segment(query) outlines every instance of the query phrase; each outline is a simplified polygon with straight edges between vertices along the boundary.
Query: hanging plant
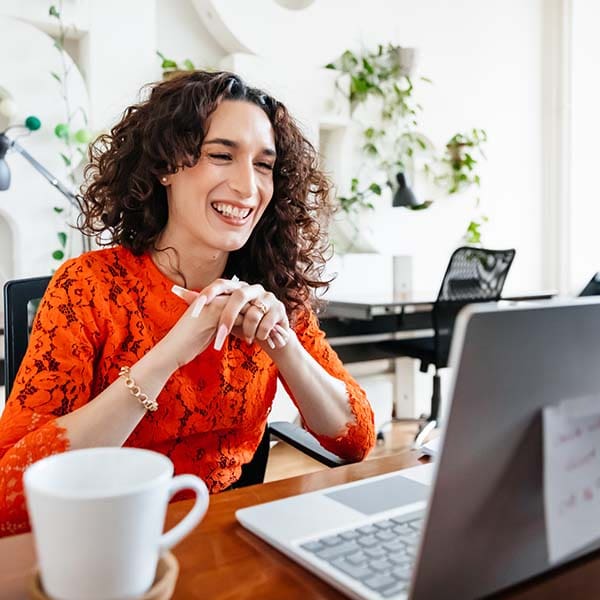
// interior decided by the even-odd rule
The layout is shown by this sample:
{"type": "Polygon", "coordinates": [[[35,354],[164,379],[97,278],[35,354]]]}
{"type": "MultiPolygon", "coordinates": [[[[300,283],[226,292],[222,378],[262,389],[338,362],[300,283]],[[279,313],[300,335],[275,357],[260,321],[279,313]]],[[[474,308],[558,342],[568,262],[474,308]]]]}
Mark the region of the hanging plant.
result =
{"type": "MultiPolygon", "coordinates": [[[[446,145],[446,150],[442,160],[444,164],[443,174],[437,177],[436,183],[447,191],[448,195],[456,194],[473,187],[480,188],[481,181],[477,170],[480,159],[487,159],[482,147],[487,140],[487,133],[482,129],[473,128],[470,132],[455,134],[446,145]]],[[[479,218],[471,220],[462,238],[465,243],[475,245],[481,245],[481,227],[489,218],[482,214],[479,218]]],[[[480,209],[480,198],[477,194],[476,201],[476,210],[480,209]]]]}
{"type": "MultiPolygon", "coordinates": [[[[362,184],[358,177],[352,180],[349,194],[337,198],[340,209],[349,215],[363,209],[375,209],[375,196],[381,196],[385,185],[394,190],[398,173],[420,172],[437,187],[451,195],[480,184],[478,169],[480,158],[485,158],[481,145],[488,139],[484,129],[473,129],[467,134],[457,133],[449,141],[442,156],[437,155],[428,139],[418,128],[423,108],[414,98],[415,85],[411,76],[414,60],[414,50],[390,44],[378,46],[376,52],[354,53],[347,49],[338,60],[325,66],[349,76],[348,97],[352,116],[359,107],[370,101],[377,103],[378,108],[375,122],[362,130],[361,148],[370,171],[378,174],[362,184]]],[[[464,239],[469,243],[481,243],[480,226],[488,217],[482,217],[469,223],[464,239]]],[[[424,210],[433,203],[430,199],[419,204],[406,206],[412,210],[424,210]]],[[[431,84],[431,80],[420,76],[415,82],[431,84]]]]}
{"type": "MultiPolygon", "coordinates": [[[[343,53],[339,60],[326,66],[349,76],[349,92],[350,110],[353,115],[357,108],[372,99],[378,104],[378,123],[362,129],[362,151],[368,159],[371,170],[377,173],[376,180],[361,184],[357,178],[352,180],[349,195],[338,198],[341,209],[348,213],[354,212],[363,208],[374,209],[373,198],[382,194],[382,188],[387,185],[394,190],[397,173],[413,169],[415,155],[430,150],[430,145],[426,137],[417,130],[419,116],[423,108],[413,98],[414,86],[410,74],[414,60],[414,50],[388,44],[387,46],[379,45],[376,51],[359,55],[348,50],[343,53]]],[[[431,83],[426,77],[420,77],[418,81],[431,83]]]]}
{"type": "MultiPolygon", "coordinates": [[[[76,188],[78,184],[75,167],[81,160],[85,160],[87,156],[87,149],[92,137],[87,127],[88,123],[87,115],[82,106],[72,107],[68,92],[69,74],[69,65],[66,59],[65,43],[67,28],[62,18],[62,0],[59,0],[58,5],[50,4],[49,15],[57,21],[59,33],[53,44],[61,56],[61,71],[49,73],[57,81],[65,110],[65,120],[54,127],[54,135],[64,144],[60,155],[67,170],[67,177],[72,187],[76,188]],[[85,127],[72,130],[77,116],[82,116],[85,127]]],[[[65,208],[61,206],[53,206],[55,215],[61,215],[61,230],[57,232],[58,247],[52,252],[52,258],[60,263],[70,254],[70,244],[73,230],[66,225],[70,215],[63,215],[65,208]]]]}
{"type": "Polygon", "coordinates": [[[442,160],[448,167],[443,175],[439,176],[437,183],[445,188],[449,195],[455,194],[472,186],[480,187],[480,177],[477,171],[478,160],[485,157],[482,146],[487,140],[487,133],[482,129],[473,129],[466,134],[458,133],[451,138],[446,145],[446,151],[442,160]]]}
{"type": "Polygon", "coordinates": [[[162,76],[163,80],[168,79],[182,72],[194,71],[196,68],[193,62],[189,58],[179,63],[172,59],[166,57],[164,54],[157,50],[156,53],[161,60],[161,67],[163,71],[162,76]]]}

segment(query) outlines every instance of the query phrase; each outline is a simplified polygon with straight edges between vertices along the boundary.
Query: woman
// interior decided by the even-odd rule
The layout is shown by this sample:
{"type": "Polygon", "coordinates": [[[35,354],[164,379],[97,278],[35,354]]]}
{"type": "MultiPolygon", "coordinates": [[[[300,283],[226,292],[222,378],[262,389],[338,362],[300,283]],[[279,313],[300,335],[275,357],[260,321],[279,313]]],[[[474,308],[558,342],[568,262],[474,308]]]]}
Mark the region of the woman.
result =
{"type": "Polygon", "coordinates": [[[126,110],[122,121],[93,145],[82,202],[84,232],[99,234],[109,246],[66,262],[54,276],[39,308],[26,354],[0,421],[0,536],[28,529],[21,477],[25,466],[49,454],[84,447],[123,445],[149,448],[170,456],[178,473],[193,472],[202,477],[212,493],[232,486],[260,443],[279,376],[310,430],[326,448],[347,459],[361,460],[374,444],[373,415],[365,396],[326,342],[310,306],[316,290],[326,285],[319,280],[323,237],[317,220],[326,207],[328,184],[316,165],[316,156],[283,105],[229,73],[194,72],[156,85],[147,100],[126,110]]]}

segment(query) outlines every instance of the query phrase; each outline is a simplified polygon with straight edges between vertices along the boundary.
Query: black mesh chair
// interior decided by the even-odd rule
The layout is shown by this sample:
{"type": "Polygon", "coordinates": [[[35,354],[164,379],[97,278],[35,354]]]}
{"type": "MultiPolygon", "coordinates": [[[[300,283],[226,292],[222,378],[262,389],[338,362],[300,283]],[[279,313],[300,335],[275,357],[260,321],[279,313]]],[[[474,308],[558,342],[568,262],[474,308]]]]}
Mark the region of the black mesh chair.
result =
{"type": "Polygon", "coordinates": [[[590,280],[579,294],[580,297],[591,296],[595,296],[600,295],[600,272],[596,272],[590,280]]]}
{"type": "MultiPolygon", "coordinates": [[[[36,310],[50,280],[50,277],[37,277],[10,281],[4,285],[4,325],[5,367],[4,378],[6,398],[8,398],[21,362],[26,352],[32,323],[36,310]]],[[[326,466],[333,467],[343,465],[349,462],[324,449],[314,437],[298,425],[287,422],[275,422],[269,424],[252,460],[242,467],[242,475],[233,487],[241,487],[264,482],[270,446],[271,435],[285,442],[326,466]]]]}
{"type": "Polygon", "coordinates": [[[454,251],[451,257],[432,311],[433,336],[422,338],[411,338],[404,340],[398,340],[387,344],[395,353],[421,360],[421,372],[427,372],[430,365],[435,367],[431,405],[431,411],[426,424],[419,432],[416,440],[417,446],[432,428],[438,424],[441,396],[439,370],[447,366],[450,346],[455,319],[461,308],[470,303],[497,301],[500,297],[504,283],[515,254],[515,250],[493,250],[470,247],[460,247],[454,251]]]}

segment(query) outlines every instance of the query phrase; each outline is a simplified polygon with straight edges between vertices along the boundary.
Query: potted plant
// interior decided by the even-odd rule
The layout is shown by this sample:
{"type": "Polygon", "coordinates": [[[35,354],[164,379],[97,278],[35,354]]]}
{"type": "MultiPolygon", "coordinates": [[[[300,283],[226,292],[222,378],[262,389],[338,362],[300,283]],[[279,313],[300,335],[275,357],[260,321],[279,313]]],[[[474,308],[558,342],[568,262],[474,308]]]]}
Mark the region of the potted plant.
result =
{"type": "MultiPolygon", "coordinates": [[[[353,178],[347,192],[337,197],[338,208],[355,224],[356,236],[360,233],[358,214],[375,209],[376,197],[383,195],[384,189],[389,188],[393,196],[397,196],[399,175],[422,173],[435,187],[451,196],[474,185],[479,187],[478,156],[485,158],[481,146],[488,138],[483,129],[474,129],[465,134],[457,133],[449,141],[442,156],[437,155],[432,143],[418,128],[423,107],[414,99],[414,82],[432,83],[426,76],[413,80],[415,50],[389,44],[378,46],[376,50],[357,53],[348,50],[343,53],[339,60],[326,66],[349,77],[348,97],[352,115],[359,123],[361,108],[369,103],[370,111],[366,114],[372,121],[362,128],[361,150],[366,159],[358,177],[353,178]]],[[[471,221],[464,236],[467,241],[480,241],[479,221],[471,221]]],[[[423,210],[432,205],[431,199],[419,199],[418,203],[404,204],[409,210],[423,210]]]]}
{"type": "Polygon", "coordinates": [[[164,81],[180,74],[195,70],[196,68],[193,62],[188,58],[179,63],[165,56],[164,54],[157,50],[156,53],[161,60],[161,67],[163,70],[162,76],[164,81]]]}

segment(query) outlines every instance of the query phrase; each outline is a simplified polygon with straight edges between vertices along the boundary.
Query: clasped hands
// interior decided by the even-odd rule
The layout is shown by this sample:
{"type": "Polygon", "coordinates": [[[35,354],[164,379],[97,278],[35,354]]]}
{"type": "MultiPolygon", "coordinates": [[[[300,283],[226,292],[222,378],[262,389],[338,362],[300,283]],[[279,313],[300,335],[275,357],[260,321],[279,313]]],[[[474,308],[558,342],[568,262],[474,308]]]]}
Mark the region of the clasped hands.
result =
{"type": "MultiPolygon", "coordinates": [[[[249,285],[235,277],[231,279],[217,279],[200,292],[196,292],[174,285],[171,291],[191,305],[186,314],[192,320],[202,320],[212,324],[212,333],[214,337],[214,348],[220,351],[227,336],[231,333],[251,344],[255,341],[267,351],[280,349],[286,346],[292,333],[284,306],[271,292],[267,292],[260,284],[249,285]]],[[[205,348],[213,337],[211,335],[208,343],[202,344],[205,348]]],[[[200,329],[207,331],[199,323],[200,329]]]]}

